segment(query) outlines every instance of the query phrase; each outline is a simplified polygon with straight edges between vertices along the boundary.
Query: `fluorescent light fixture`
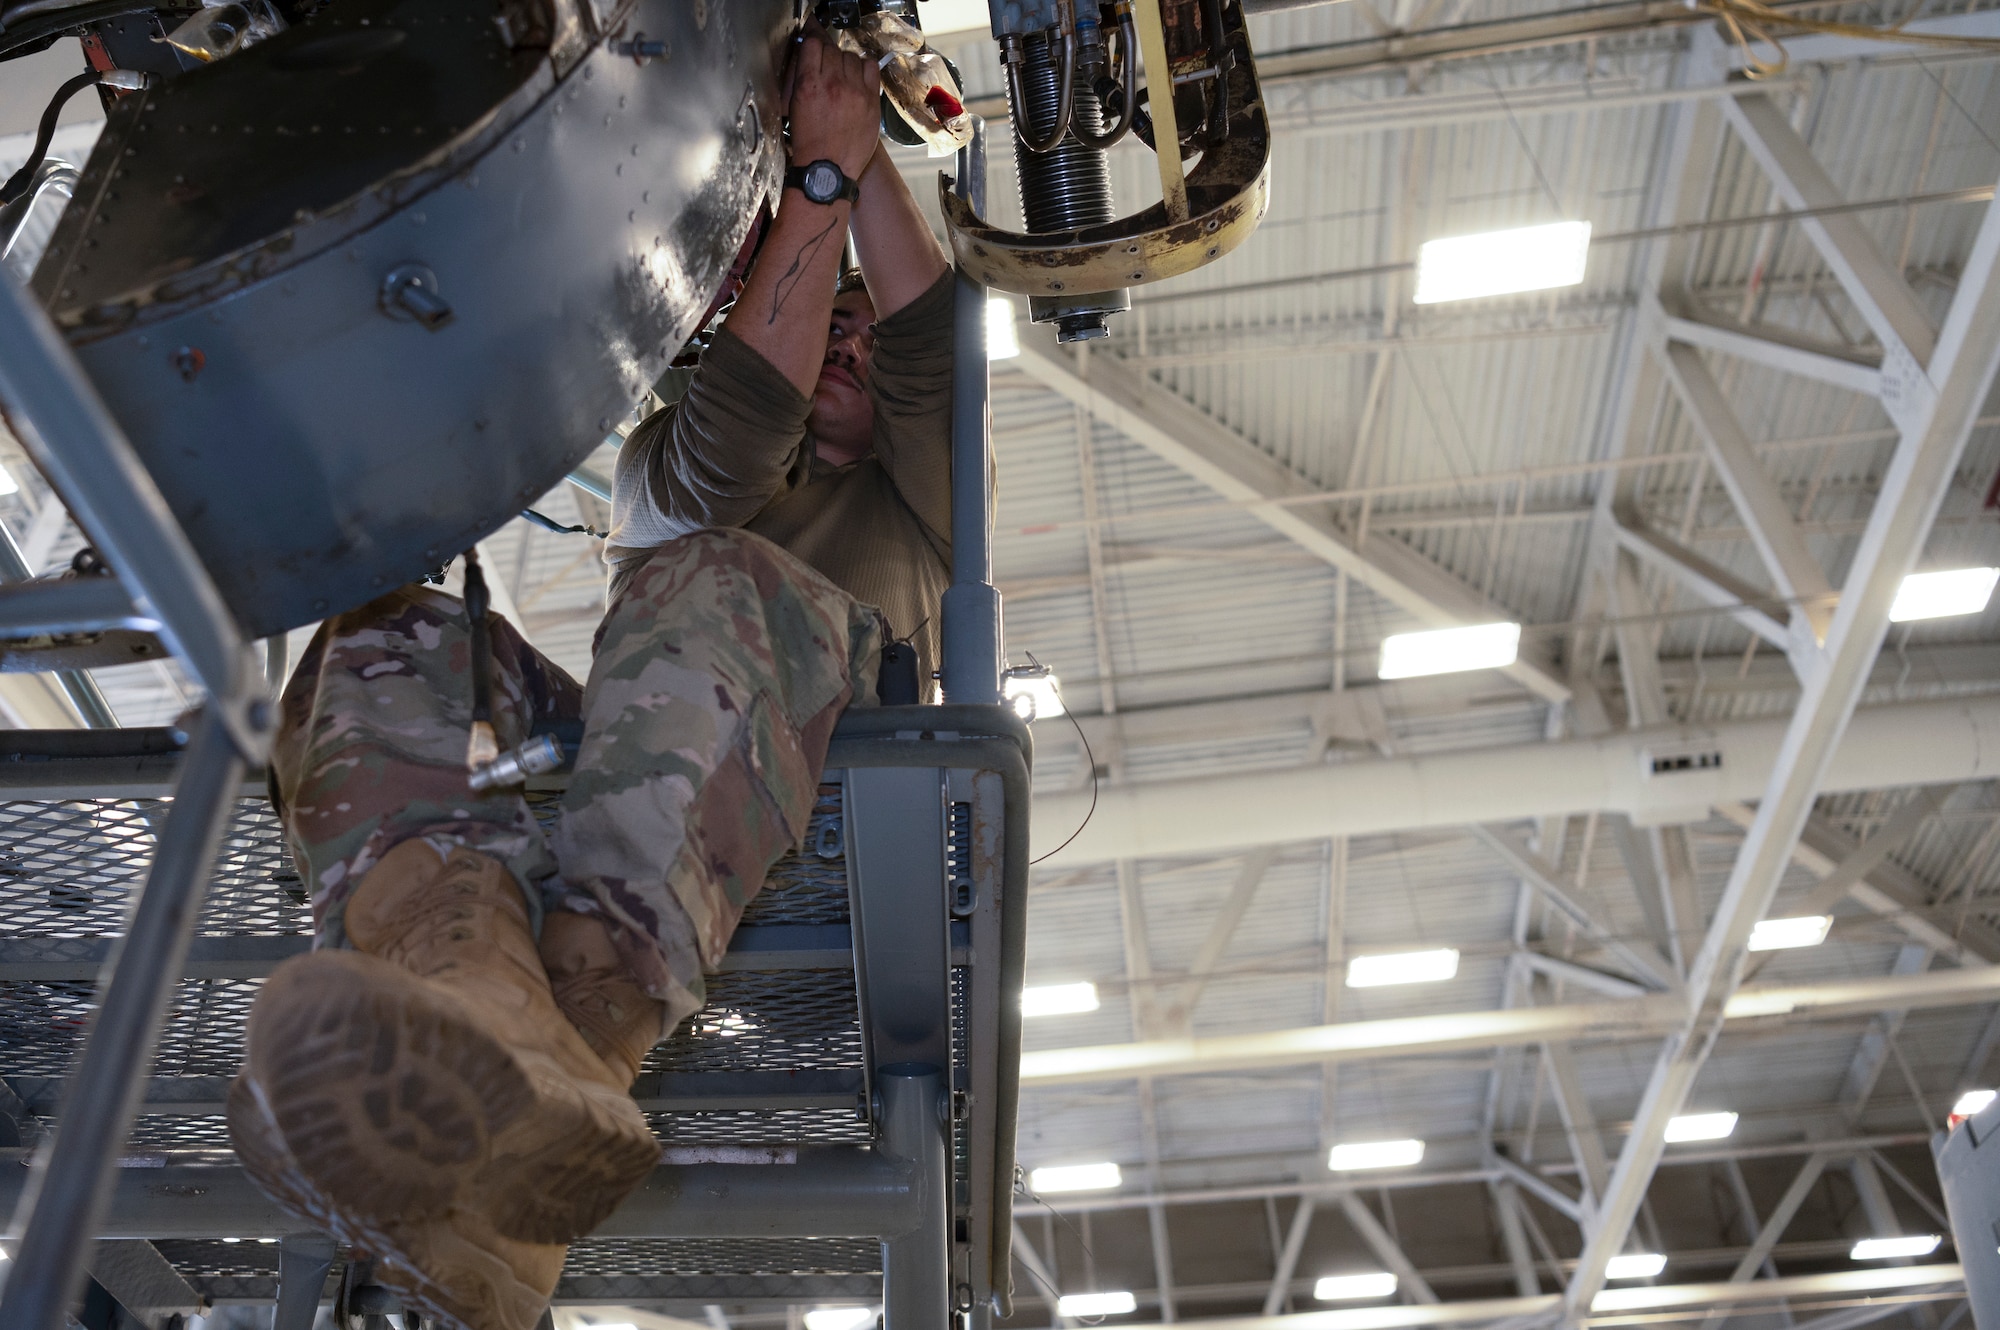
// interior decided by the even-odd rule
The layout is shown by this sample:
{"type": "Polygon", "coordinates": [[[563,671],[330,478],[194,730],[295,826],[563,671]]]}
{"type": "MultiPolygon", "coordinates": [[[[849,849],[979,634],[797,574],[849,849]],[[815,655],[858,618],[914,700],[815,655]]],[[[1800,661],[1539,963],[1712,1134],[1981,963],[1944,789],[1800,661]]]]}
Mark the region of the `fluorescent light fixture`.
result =
{"type": "Polygon", "coordinates": [[[1126,1314],[1136,1310],[1136,1299],[1130,1291],[1106,1292],[1063,1295],[1058,1298],[1058,1314],[1064,1317],[1091,1317],[1126,1314]]]}
{"type": "MultiPolygon", "coordinates": [[[[873,1308],[864,1306],[817,1307],[804,1313],[804,1323],[808,1330],[859,1330],[874,1323],[878,1314],[873,1308]]],[[[598,1327],[598,1330],[610,1330],[610,1327],[598,1327]]]]}
{"type": "Polygon", "coordinates": [[[1414,303],[1429,304],[1577,285],[1584,277],[1591,223],[1571,221],[1433,240],[1420,247],[1414,303]]]}
{"type": "Polygon", "coordinates": [[[275,1238],[265,1237],[256,1240],[259,1245],[278,1245],[279,1239],[275,1238]]]}
{"type": "Polygon", "coordinates": [[[1022,994],[1021,1005],[1023,1017],[1038,1017],[1089,1012],[1099,1009],[1100,1004],[1095,984],[1087,982],[1024,988],[1022,994]]]}
{"type": "Polygon", "coordinates": [[[1748,951],[1757,952],[1808,947],[1820,945],[1827,936],[1832,920],[1831,916],[1817,915],[1761,920],[1754,926],[1748,942],[1748,951]]]}
{"type": "MultiPolygon", "coordinates": [[[[639,1330],[634,1323],[625,1322],[592,1322],[587,1324],[587,1330],[639,1330]]],[[[834,1330],[846,1330],[845,1326],[832,1328],[834,1330]]]]}
{"type": "Polygon", "coordinates": [[[1420,951],[1355,957],[1348,962],[1345,984],[1351,989],[1444,981],[1456,975],[1460,954],[1456,949],[1442,948],[1420,951]]]}
{"type": "Polygon", "coordinates": [[[1329,1152],[1328,1167],[1335,1171],[1351,1171],[1412,1166],[1422,1160],[1425,1146],[1422,1140],[1402,1139],[1376,1142],[1354,1142],[1335,1145],[1329,1152]]]}
{"type": "Polygon", "coordinates": [[[1381,679],[1396,679],[1504,667],[1517,660],[1520,624],[1496,623],[1393,635],[1382,641],[1377,672],[1381,679]]]}
{"type": "Polygon", "coordinates": [[[1996,1098],[1996,1091],[1989,1089],[1976,1089],[1965,1091],[1954,1104],[1950,1116],[1968,1118],[1977,1114],[1987,1107],[1996,1098]]]}
{"type": "Polygon", "coordinates": [[[1977,567],[1913,574],[1905,577],[1890,608],[1889,619],[1893,622],[1906,622],[1978,613],[1986,607],[2000,574],[2000,568],[1977,567]]]}
{"type": "Polygon", "coordinates": [[[1033,1170],[1030,1175],[1030,1190],[1042,1194],[1106,1190],[1119,1187],[1122,1182],[1121,1170],[1116,1163],[1104,1162],[1078,1165],[1046,1167],[1033,1170]]]}
{"type": "Polygon", "coordinates": [[[1397,1276],[1386,1271],[1320,1278],[1315,1284],[1314,1297],[1322,1301],[1342,1301],[1381,1298],[1394,1294],[1398,1284],[1397,1276]]]}
{"type": "Polygon", "coordinates": [[[986,330],[988,359],[994,361],[1019,357],[1020,346],[1016,329],[1016,312],[1011,300],[1004,295],[990,294],[986,306],[986,330]]]}
{"type": "Polygon", "coordinates": [[[1015,711],[1023,720],[1032,721],[1039,718],[1062,716],[1065,710],[1059,691],[1059,682],[1053,672],[1039,676],[1009,674],[1004,681],[1004,694],[1015,711]]]}
{"type": "Polygon", "coordinates": [[[221,1238],[220,1241],[225,1244],[238,1244],[242,1242],[242,1238],[230,1236],[221,1238]]]}
{"type": "Polygon", "coordinates": [[[1854,1260],[1880,1260],[1929,1256],[1941,1243],[1941,1235],[1929,1234],[1865,1239],[1855,1243],[1849,1256],[1854,1260]]]}
{"type": "Polygon", "coordinates": [[[1738,1120],[1738,1114],[1734,1112],[1716,1112],[1710,1113],[1682,1115],[1671,1118],[1665,1129],[1664,1138],[1667,1143],[1676,1143],[1724,1139],[1732,1134],[1738,1120]]]}
{"type": "Polygon", "coordinates": [[[1666,1263],[1666,1256],[1655,1253],[1627,1253],[1611,1257],[1607,1263],[1605,1278],[1612,1280],[1651,1278],[1660,1274],[1666,1263]]]}

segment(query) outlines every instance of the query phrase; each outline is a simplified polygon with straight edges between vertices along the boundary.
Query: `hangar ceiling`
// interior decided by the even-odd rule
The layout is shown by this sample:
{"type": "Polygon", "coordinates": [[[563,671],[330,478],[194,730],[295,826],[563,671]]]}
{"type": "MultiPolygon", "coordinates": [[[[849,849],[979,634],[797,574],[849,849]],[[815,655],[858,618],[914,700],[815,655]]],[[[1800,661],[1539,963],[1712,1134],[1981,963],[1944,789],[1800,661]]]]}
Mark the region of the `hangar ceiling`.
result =
{"type": "MultiPolygon", "coordinates": [[[[1076,353],[1021,323],[1022,354],[992,367],[1000,579],[1010,653],[1052,666],[1072,716],[1038,720],[1029,984],[1094,984],[1096,1009],[1031,1020],[1019,1150],[1025,1168],[1115,1162],[1116,1189],[1021,1197],[1016,1326],[1056,1324],[1055,1293],[1130,1290],[1138,1323],[1326,1311],[1318,1326],[1545,1322],[1553,1294],[1586,1309],[1621,1252],[1664,1255],[1654,1288],[1775,1280],[1731,1325],[1962,1324],[1963,1300],[1932,1283],[1856,1292],[1858,1238],[1944,1232],[1927,1143],[1961,1093],[2000,1081],[2000,792],[2000,611],[1878,629],[1904,570],[2000,564],[1991,493],[2000,462],[2000,404],[1993,399],[2000,101],[1994,50],[1816,35],[1788,40],[1789,65],[1755,82],[1717,26],[1682,5],[1503,0],[1353,0],[1334,6],[1265,5],[1253,24],[1275,126],[1272,209],[1252,243],[1210,269],[1140,292],[1109,340],[1076,353]],[[1585,282],[1553,293],[1414,306],[1410,265],[1425,239],[1565,219],[1595,228],[1585,282]],[[1523,625],[1521,660],[1506,670],[1383,681],[1376,655],[1390,633],[1501,619],[1523,625]],[[1459,955],[1449,980],[1350,988],[1357,958],[1448,947],[1459,955]],[[1419,1163],[1358,1173],[1329,1170],[1334,1145],[1421,1139],[1419,1163]],[[1758,918],[1827,913],[1820,946],[1746,953],[1758,918]],[[1389,1299],[1317,1302],[1321,1276],[1395,1273],[1389,1299]],[[1668,1145],[1668,1117],[1734,1112],[1727,1138],[1668,1145]],[[1654,757],[1702,753],[1721,766],[1656,772],[1654,757]]],[[[581,676],[604,585],[593,542],[514,523],[488,542],[507,613],[581,676]]],[[[16,453],[0,515],[39,568],[60,565],[78,540],[16,453]]],[[[2000,8],[1881,2],[1795,11],[1946,36],[2000,37],[2000,8]]],[[[122,722],[159,723],[186,701],[170,665],[99,673],[122,722]]],[[[950,51],[991,111],[1001,75],[983,40],[950,51]]],[[[1127,149],[1112,158],[1121,205],[1145,201],[1151,163],[1127,149]]],[[[1717,1295],[1622,1318],[1720,1322],[1717,1295]]],[[[29,724],[60,703],[17,688],[0,699],[29,724]]],[[[542,504],[564,521],[603,515],[569,488],[542,504]]],[[[1002,220],[1014,206],[1009,162],[995,151],[991,187],[1002,220]]],[[[726,1308],[730,1320],[775,1324],[798,1309],[726,1308]]],[[[899,161],[923,200],[936,164],[899,161]]]]}

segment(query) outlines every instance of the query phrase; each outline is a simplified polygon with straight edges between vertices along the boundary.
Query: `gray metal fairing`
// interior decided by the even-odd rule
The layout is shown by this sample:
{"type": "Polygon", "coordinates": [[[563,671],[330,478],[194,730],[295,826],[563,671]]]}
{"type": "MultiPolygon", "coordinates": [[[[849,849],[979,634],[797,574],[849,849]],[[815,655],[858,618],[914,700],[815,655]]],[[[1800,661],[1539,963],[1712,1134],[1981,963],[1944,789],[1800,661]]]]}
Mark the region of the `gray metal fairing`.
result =
{"type": "Polygon", "coordinates": [[[650,385],[693,329],[762,202],[776,195],[782,168],[778,76],[793,0],[639,0],[608,19],[586,5],[555,23],[554,52],[510,49],[489,0],[339,0],[312,20],[251,50],[119,103],[36,276],[36,288],[147,465],[248,634],[264,636],[352,607],[431,569],[493,530],[587,455],[650,385]],[[385,277],[414,264],[430,271],[451,317],[431,328],[382,299],[385,277]],[[668,57],[638,65],[606,44],[638,33],[668,43],[668,57]]]}

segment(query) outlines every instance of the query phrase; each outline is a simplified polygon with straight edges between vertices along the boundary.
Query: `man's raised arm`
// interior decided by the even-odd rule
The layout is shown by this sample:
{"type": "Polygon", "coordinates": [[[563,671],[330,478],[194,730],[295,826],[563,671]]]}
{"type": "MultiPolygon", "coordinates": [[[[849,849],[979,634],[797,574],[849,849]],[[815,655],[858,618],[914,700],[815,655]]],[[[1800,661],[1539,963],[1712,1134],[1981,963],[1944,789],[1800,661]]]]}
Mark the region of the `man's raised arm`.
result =
{"type": "MultiPolygon", "coordinates": [[[[706,526],[740,526],[756,515],[809,461],[802,448],[815,383],[825,356],[826,334],[851,208],[847,199],[815,204],[795,185],[785,193],[742,291],[682,400],[647,419],[626,439],[616,466],[613,509],[613,546],[642,549],[706,526]]],[[[879,132],[879,75],[875,67],[811,35],[800,44],[791,103],[793,166],[830,159],[848,176],[859,176],[871,158],[879,132]]]]}

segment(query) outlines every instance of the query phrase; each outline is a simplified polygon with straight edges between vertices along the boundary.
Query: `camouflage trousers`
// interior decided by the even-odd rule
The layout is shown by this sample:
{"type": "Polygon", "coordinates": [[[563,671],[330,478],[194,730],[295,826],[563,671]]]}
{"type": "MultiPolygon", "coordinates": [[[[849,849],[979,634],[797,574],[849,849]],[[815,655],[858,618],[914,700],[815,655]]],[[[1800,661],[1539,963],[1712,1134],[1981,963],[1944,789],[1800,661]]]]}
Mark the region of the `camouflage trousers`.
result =
{"type": "Polygon", "coordinates": [[[353,885],[395,845],[421,836],[441,852],[467,845],[502,860],[522,886],[537,926],[548,909],[605,915],[632,974],[668,1007],[667,1030],[703,1005],[705,982],[774,861],[802,842],[834,724],[847,705],[874,705],[884,631],[882,617],[761,536],[715,529],[672,540],[626,577],[598,628],[586,687],[527,644],[504,618],[490,615],[492,719],[503,751],[524,741],[538,724],[582,720],[583,743],[551,833],[545,834],[520,790],[470,790],[464,760],[471,711],[468,620],[462,601],[423,586],[409,586],[324,623],[286,688],[272,762],[290,848],[311,891],[318,946],[344,946],[343,911],[353,885]]]}

